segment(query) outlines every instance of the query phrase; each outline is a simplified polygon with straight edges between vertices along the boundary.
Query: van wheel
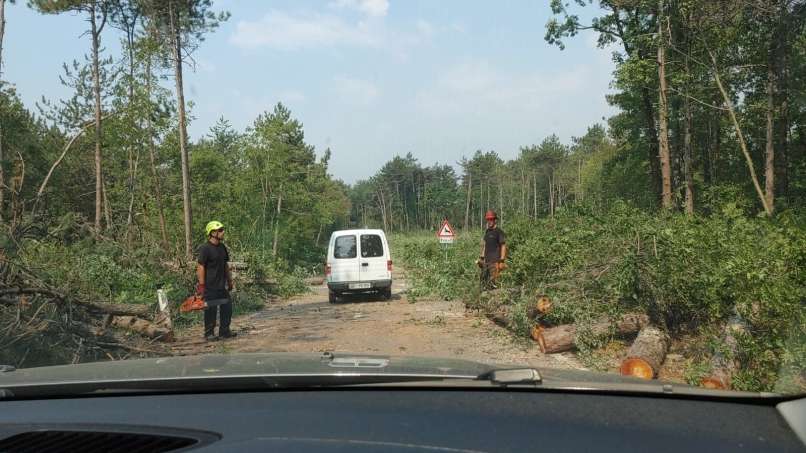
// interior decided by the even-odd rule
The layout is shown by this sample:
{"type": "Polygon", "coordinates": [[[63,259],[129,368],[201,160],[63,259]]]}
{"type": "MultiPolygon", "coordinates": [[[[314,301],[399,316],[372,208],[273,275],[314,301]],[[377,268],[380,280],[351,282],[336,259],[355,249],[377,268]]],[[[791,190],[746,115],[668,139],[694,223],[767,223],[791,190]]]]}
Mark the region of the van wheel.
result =
{"type": "Polygon", "coordinates": [[[338,302],[338,298],[337,294],[333,291],[329,291],[328,293],[329,299],[328,297],[329,303],[334,304],[338,302]]]}
{"type": "Polygon", "coordinates": [[[392,297],[392,291],[391,287],[390,287],[383,289],[381,293],[384,300],[390,300],[392,297]]]}

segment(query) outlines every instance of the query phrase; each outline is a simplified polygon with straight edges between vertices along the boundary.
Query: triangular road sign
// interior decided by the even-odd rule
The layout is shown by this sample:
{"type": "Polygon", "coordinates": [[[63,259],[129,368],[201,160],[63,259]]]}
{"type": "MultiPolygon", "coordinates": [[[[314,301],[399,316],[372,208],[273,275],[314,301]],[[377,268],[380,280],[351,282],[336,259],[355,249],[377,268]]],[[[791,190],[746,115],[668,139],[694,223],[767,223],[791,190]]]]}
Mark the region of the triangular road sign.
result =
{"type": "Polygon", "coordinates": [[[438,237],[443,238],[451,238],[455,236],[454,232],[447,220],[443,222],[443,223],[438,234],[438,237]]]}

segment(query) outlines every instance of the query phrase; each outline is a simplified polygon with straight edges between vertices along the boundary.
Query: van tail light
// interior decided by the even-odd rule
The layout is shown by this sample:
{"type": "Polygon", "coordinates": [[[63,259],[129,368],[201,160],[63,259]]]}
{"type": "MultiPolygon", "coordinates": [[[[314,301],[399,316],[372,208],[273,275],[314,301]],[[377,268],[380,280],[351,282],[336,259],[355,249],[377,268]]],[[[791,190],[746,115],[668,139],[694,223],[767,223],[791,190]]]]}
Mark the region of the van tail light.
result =
{"type": "Polygon", "coordinates": [[[331,275],[331,265],[328,263],[326,263],[325,268],[325,275],[326,277],[331,275]]]}
{"type": "Polygon", "coordinates": [[[387,271],[392,272],[393,268],[393,265],[392,260],[387,260],[387,271]]]}

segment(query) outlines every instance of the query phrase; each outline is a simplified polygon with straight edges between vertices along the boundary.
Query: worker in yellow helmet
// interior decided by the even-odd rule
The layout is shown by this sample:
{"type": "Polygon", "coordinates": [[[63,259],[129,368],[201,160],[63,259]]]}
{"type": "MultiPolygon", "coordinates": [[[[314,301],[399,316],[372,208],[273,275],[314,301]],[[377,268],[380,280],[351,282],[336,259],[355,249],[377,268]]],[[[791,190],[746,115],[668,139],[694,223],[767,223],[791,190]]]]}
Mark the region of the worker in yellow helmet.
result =
{"type": "Polygon", "coordinates": [[[237,336],[230,329],[232,314],[232,304],[229,293],[234,288],[228,263],[229,259],[228,250],[223,243],[224,237],[224,225],[218,221],[212,221],[207,224],[205,229],[207,241],[199,250],[196,271],[198,282],[196,293],[204,299],[207,305],[204,314],[204,336],[207,341],[215,341],[221,338],[231,338],[237,336]],[[218,337],[214,332],[220,306],[220,324],[218,337]]]}

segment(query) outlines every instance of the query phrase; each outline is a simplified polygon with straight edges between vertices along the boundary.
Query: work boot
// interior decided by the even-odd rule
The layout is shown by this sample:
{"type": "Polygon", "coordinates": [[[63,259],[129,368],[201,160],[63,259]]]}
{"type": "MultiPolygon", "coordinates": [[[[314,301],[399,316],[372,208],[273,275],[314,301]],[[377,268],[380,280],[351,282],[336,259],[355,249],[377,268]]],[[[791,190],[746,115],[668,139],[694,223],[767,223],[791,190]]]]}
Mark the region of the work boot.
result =
{"type": "Polygon", "coordinates": [[[214,335],[205,335],[205,340],[208,342],[214,342],[219,340],[219,337],[214,335]]]}
{"type": "Polygon", "coordinates": [[[227,331],[219,334],[221,338],[230,339],[228,338],[233,338],[237,336],[237,333],[229,331],[227,331]]]}

